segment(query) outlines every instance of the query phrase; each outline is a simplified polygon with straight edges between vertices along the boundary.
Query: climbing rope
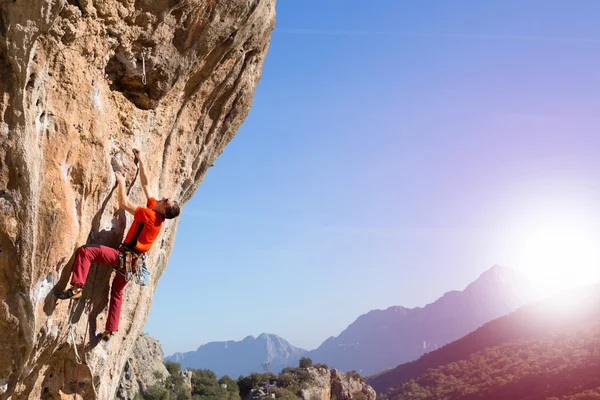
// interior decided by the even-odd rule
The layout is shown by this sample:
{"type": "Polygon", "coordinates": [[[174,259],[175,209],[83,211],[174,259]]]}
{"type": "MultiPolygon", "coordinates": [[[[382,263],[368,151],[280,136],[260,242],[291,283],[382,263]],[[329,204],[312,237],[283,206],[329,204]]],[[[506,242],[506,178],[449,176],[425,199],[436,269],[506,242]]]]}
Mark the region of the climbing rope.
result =
{"type": "Polygon", "coordinates": [[[74,324],[71,323],[69,327],[69,334],[73,347],[75,351],[75,356],[77,365],[78,364],[82,364],[82,361],[80,356],[79,355],[76,344],[74,332],[74,324]]]}
{"type": "MultiPolygon", "coordinates": [[[[85,342],[88,332],[90,319],[91,317],[91,312],[94,296],[95,285],[92,286],[92,291],[90,300],[87,306],[88,316],[86,324],[86,329],[83,337],[82,346],[82,353],[85,357],[85,342]]],[[[74,399],[77,400],[78,392],[78,388],[80,368],[83,363],[82,359],[79,356],[76,346],[75,342],[74,335],[72,335],[74,350],[75,348],[76,360],[78,365],[77,369],[76,382],[75,390],[74,399]]],[[[96,265],[93,282],[95,283],[98,268],[96,265]]],[[[73,325],[71,322],[71,328],[73,325]]],[[[73,332],[73,330],[70,331],[73,332]]]]}

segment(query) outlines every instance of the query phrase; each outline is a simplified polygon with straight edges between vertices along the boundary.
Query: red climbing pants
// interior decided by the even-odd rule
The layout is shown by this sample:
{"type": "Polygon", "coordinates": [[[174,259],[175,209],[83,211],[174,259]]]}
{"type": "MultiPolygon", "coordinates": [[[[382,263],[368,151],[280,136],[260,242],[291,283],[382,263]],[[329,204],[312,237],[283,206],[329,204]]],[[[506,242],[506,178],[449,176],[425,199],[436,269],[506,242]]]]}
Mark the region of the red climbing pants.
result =
{"type": "MultiPolygon", "coordinates": [[[[91,262],[95,262],[108,265],[117,268],[119,267],[119,250],[101,245],[86,245],[79,249],[73,266],[71,284],[84,286],[90,268],[91,262]]],[[[112,285],[110,302],[108,316],[105,329],[115,333],[118,329],[122,303],[123,291],[128,282],[120,273],[116,273],[112,285]]]]}

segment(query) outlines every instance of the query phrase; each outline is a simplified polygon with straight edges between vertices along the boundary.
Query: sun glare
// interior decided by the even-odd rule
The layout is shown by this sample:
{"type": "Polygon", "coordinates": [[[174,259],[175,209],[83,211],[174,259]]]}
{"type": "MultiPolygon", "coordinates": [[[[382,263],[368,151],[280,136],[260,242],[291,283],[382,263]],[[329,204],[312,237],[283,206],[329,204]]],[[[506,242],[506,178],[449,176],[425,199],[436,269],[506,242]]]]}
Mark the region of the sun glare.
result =
{"type": "Polygon", "coordinates": [[[549,294],[557,291],[585,285],[600,282],[600,228],[590,216],[594,214],[572,208],[564,209],[540,210],[523,219],[517,229],[513,230],[512,247],[512,264],[538,286],[543,294],[549,294]]]}

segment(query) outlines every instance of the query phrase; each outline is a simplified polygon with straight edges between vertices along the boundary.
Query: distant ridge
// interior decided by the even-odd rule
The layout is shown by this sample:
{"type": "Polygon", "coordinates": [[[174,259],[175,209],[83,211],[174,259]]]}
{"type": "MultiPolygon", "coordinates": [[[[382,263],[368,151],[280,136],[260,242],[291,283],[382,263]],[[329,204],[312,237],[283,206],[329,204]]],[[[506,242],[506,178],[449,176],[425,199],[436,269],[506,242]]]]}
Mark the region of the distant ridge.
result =
{"type": "MultiPolygon", "coordinates": [[[[417,378],[426,372],[448,364],[468,359],[473,355],[477,354],[479,358],[492,357],[486,354],[487,350],[498,353],[498,346],[502,346],[508,353],[514,346],[524,353],[529,348],[544,347],[543,339],[547,341],[546,347],[559,351],[558,346],[553,346],[550,336],[567,332],[583,332],[590,329],[596,334],[588,334],[588,338],[600,337],[600,283],[586,287],[562,292],[549,298],[529,304],[520,308],[515,312],[492,321],[464,337],[453,342],[414,361],[406,363],[368,378],[368,383],[380,394],[407,381],[417,378]]],[[[516,392],[509,395],[508,391],[521,386],[531,379],[535,379],[536,390],[558,390],[553,388],[554,382],[548,381],[538,373],[530,378],[525,375],[522,382],[515,378],[510,382],[496,384],[495,392],[474,394],[472,398],[501,399],[506,398],[517,399],[516,392]]],[[[567,370],[561,373],[561,380],[557,383],[562,387],[577,392],[567,381],[567,377],[572,376],[593,382],[590,377],[585,378],[584,373],[572,373],[567,370]]],[[[589,372],[596,376],[600,360],[597,355],[587,361],[589,365],[580,365],[585,373],[589,372]]],[[[528,390],[522,391],[522,395],[529,393],[530,398],[551,398],[552,393],[533,395],[533,385],[528,390]]],[[[454,375],[447,379],[465,379],[464,386],[470,384],[464,377],[468,372],[456,370],[454,375]]],[[[566,338],[559,338],[557,343],[568,342],[576,337],[573,333],[569,333],[566,338]]],[[[595,346],[591,343],[587,345],[578,338],[576,343],[581,345],[580,353],[585,352],[585,346],[595,346]]],[[[541,360],[532,360],[530,365],[535,366],[541,360]]],[[[577,397],[585,400],[599,397],[577,397]]],[[[600,386],[600,377],[593,386],[600,386]]],[[[581,386],[579,392],[586,387],[581,386]]],[[[566,368],[568,363],[563,363],[566,368]]],[[[401,393],[398,398],[403,398],[401,393]]],[[[583,354],[579,357],[587,357],[583,354]]]]}
{"type": "Polygon", "coordinates": [[[431,304],[411,309],[400,306],[393,306],[383,310],[373,310],[359,317],[336,337],[330,337],[316,349],[306,354],[314,361],[327,364],[343,371],[356,370],[364,375],[373,374],[393,367],[404,362],[415,360],[423,354],[436,349],[465,335],[489,321],[512,312],[532,299],[532,287],[528,281],[514,270],[500,266],[494,266],[483,273],[462,291],[450,291],[431,304]]]}
{"type": "Polygon", "coordinates": [[[211,342],[201,346],[195,351],[175,354],[165,357],[165,361],[173,361],[181,364],[182,368],[210,369],[219,376],[228,375],[234,379],[241,375],[247,375],[253,372],[262,370],[261,364],[265,362],[270,363],[269,370],[277,372],[287,366],[296,366],[306,351],[292,345],[284,339],[274,334],[263,333],[257,337],[249,336],[240,341],[211,342]]]}

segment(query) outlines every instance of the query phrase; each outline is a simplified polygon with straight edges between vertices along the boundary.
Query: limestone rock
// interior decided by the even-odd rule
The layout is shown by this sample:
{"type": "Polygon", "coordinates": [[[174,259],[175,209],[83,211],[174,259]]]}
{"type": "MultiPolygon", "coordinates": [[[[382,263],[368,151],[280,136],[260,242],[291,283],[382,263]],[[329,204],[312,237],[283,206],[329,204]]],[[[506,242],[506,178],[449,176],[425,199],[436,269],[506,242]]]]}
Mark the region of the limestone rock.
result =
{"type": "Polygon", "coordinates": [[[126,173],[132,202],[145,203],[130,150],[135,146],[145,153],[153,193],[187,201],[247,115],[268,48],[275,17],[275,0],[35,0],[27,1],[3,0],[0,4],[0,333],[0,399],[56,399],[78,393],[82,399],[113,399],[124,366],[146,321],[156,285],[168,261],[178,221],[167,221],[147,260],[153,275],[145,288],[132,284],[126,288],[119,332],[107,343],[98,343],[94,335],[104,329],[111,269],[92,265],[82,300],[56,303],[51,291],[66,288],[76,248],[89,242],[117,246],[131,218],[118,209],[114,188],[113,169],[126,173]],[[73,339],[83,363],[78,365],[73,339]]]}
{"type": "Polygon", "coordinates": [[[249,393],[242,399],[245,400],[263,400],[271,398],[275,398],[273,393],[268,394],[265,388],[260,387],[262,388],[257,388],[251,389],[249,393]]]}
{"type": "Polygon", "coordinates": [[[190,370],[186,370],[188,369],[179,371],[179,377],[180,375],[183,379],[183,384],[188,388],[191,390],[192,388],[192,380],[193,372],[190,370]]]}
{"type": "Polygon", "coordinates": [[[331,377],[332,371],[324,368],[314,368],[308,368],[311,382],[310,386],[301,390],[301,397],[305,400],[329,400],[331,397],[331,377]]]}
{"type": "Polygon", "coordinates": [[[339,400],[350,400],[354,399],[369,400],[376,400],[376,393],[373,388],[366,384],[364,381],[353,376],[351,372],[344,374],[336,370],[331,370],[331,391],[332,397],[334,396],[339,400]]]}
{"type": "Polygon", "coordinates": [[[329,400],[333,398],[340,400],[376,400],[376,392],[360,378],[352,373],[345,374],[334,369],[330,370],[323,368],[310,367],[308,371],[311,377],[311,384],[307,387],[302,389],[300,395],[303,400],[329,400]]]}
{"type": "Polygon", "coordinates": [[[159,383],[163,386],[169,373],[163,362],[163,352],[158,340],[143,334],[141,334],[136,342],[132,353],[130,357],[126,362],[121,377],[119,387],[117,391],[117,399],[130,400],[134,399],[137,393],[144,393],[154,384],[159,383]]]}

